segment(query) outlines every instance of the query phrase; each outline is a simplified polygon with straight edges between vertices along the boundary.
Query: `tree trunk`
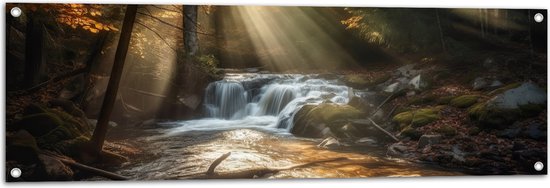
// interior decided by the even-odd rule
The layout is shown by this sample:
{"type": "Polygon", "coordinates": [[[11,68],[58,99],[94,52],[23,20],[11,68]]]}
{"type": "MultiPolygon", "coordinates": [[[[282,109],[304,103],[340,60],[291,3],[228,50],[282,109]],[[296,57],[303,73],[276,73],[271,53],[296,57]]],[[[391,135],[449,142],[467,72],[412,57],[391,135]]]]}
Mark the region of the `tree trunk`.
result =
{"type": "Polygon", "coordinates": [[[91,140],[93,152],[98,156],[102,149],[105,137],[107,132],[108,124],[113,107],[117,96],[117,92],[119,85],[125,60],[129,46],[130,40],[135,19],[137,10],[137,5],[127,5],[126,11],[116,52],[109,82],[106,91],[102,106],[96,127],[92,136],[91,140]]]}
{"type": "Polygon", "coordinates": [[[197,27],[197,14],[198,6],[196,5],[184,5],[184,17],[185,15],[184,22],[184,42],[186,53],[187,56],[192,57],[190,56],[195,56],[198,52],[198,48],[197,27]]]}
{"type": "Polygon", "coordinates": [[[446,47],[445,43],[444,36],[441,24],[440,15],[438,9],[435,9],[436,13],[437,22],[440,36],[441,48],[444,53],[446,52],[446,47]]]}
{"type": "Polygon", "coordinates": [[[29,15],[29,19],[28,19],[26,28],[25,51],[25,59],[24,82],[24,87],[29,88],[40,82],[39,78],[43,75],[42,72],[43,66],[42,68],[43,52],[42,54],[43,46],[43,25],[39,18],[35,18],[39,15],[35,14],[33,15],[29,15]]]}

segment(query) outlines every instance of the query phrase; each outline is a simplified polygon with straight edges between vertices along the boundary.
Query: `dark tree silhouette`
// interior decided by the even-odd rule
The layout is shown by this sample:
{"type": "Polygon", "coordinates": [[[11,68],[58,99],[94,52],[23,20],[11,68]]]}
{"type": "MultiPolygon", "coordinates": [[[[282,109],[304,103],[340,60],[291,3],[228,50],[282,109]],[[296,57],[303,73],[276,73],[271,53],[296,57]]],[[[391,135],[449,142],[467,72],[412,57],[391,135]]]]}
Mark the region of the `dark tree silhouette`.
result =
{"type": "Polygon", "coordinates": [[[92,136],[91,141],[95,153],[98,154],[102,151],[104,140],[107,132],[108,124],[113,108],[117,96],[117,92],[121,77],[125,60],[129,46],[130,40],[135,19],[137,10],[137,5],[127,5],[126,11],[117,48],[115,55],[113,66],[102,106],[96,127],[92,136]]]}

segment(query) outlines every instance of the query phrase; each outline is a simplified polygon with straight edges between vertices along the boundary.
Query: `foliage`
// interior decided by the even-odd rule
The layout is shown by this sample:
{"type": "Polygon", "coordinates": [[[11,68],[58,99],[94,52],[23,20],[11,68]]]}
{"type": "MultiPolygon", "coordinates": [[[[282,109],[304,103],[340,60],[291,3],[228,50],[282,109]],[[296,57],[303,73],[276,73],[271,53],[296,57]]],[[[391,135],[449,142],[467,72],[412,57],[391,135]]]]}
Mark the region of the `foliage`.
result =
{"type": "Polygon", "coordinates": [[[214,76],[218,75],[218,72],[217,67],[219,63],[218,59],[213,55],[211,54],[207,55],[201,55],[196,57],[196,61],[198,65],[203,71],[212,76],[214,76]]]}
{"type": "Polygon", "coordinates": [[[37,17],[45,15],[53,15],[55,20],[59,23],[69,26],[74,29],[79,28],[86,30],[92,33],[97,33],[101,31],[119,31],[112,23],[110,23],[108,18],[104,17],[104,12],[111,6],[105,5],[79,4],[23,4],[23,8],[26,10],[30,10],[33,14],[37,14],[31,16],[37,17]]]}
{"type": "Polygon", "coordinates": [[[390,9],[384,8],[346,8],[351,17],[341,21],[342,24],[346,25],[347,29],[353,30],[357,30],[360,34],[367,42],[403,52],[413,52],[440,49],[440,45],[439,30],[436,17],[436,11],[432,9],[408,9],[394,8],[390,9]]]}

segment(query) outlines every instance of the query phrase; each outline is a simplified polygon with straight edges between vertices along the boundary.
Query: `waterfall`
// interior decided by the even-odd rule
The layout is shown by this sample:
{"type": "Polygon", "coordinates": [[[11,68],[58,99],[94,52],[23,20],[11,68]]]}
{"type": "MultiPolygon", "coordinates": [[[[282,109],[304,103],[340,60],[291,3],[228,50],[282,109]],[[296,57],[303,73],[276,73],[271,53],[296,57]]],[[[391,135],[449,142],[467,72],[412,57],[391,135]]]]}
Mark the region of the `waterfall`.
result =
{"type": "Polygon", "coordinates": [[[242,84],[238,82],[228,81],[222,81],[218,82],[214,82],[207,87],[206,97],[205,95],[206,112],[209,117],[213,117],[217,118],[228,119],[239,118],[233,116],[247,105],[247,95],[242,84]]]}
{"type": "MultiPolygon", "coordinates": [[[[205,100],[204,104],[206,116],[215,119],[236,121],[247,124],[255,124],[247,121],[258,121],[263,118],[274,122],[269,126],[288,130],[292,129],[292,122],[294,114],[305,104],[317,104],[328,101],[339,104],[346,104],[349,100],[349,88],[335,80],[328,80],[320,78],[314,75],[294,75],[272,74],[227,74],[223,80],[217,81],[210,84],[206,89],[205,100]]],[[[225,122],[229,124],[235,124],[235,122],[225,122]]],[[[265,121],[262,121],[261,125],[265,125],[265,121]]]]}
{"type": "Polygon", "coordinates": [[[297,96],[297,92],[295,87],[287,85],[274,84],[269,86],[266,92],[261,98],[259,102],[260,112],[259,110],[258,115],[278,115],[285,106],[297,96]]]}

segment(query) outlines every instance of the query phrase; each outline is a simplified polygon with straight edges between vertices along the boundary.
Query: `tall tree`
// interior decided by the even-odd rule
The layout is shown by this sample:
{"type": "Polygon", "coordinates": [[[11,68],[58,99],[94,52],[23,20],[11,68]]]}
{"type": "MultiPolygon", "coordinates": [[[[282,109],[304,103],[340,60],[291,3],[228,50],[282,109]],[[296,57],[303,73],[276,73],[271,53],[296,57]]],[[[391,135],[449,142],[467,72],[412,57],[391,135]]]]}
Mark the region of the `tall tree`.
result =
{"type": "Polygon", "coordinates": [[[42,74],[43,65],[43,52],[42,54],[43,46],[43,26],[42,19],[38,12],[29,13],[28,20],[26,26],[25,52],[25,61],[24,84],[26,88],[30,88],[37,84],[40,80],[39,79],[42,74]]]}
{"type": "Polygon", "coordinates": [[[103,145],[105,137],[107,132],[108,124],[113,108],[117,95],[117,93],[127,53],[129,46],[131,36],[136,15],[137,9],[137,5],[128,5],[126,9],[125,15],[123,23],[119,40],[116,51],[113,65],[109,81],[100,113],[97,124],[91,139],[92,146],[95,154],[99,154],[102,150],[103,145]]]}
{"type": "Polygon", "coordinates": [[[194,56],[198,53],[199,47],[198,49],[197,27],[197,16],[198,6],[196,5],[184,5],[184,17],[185,15],[184,22],[184,42],[186,54],[188,57],[194,56]]]}

